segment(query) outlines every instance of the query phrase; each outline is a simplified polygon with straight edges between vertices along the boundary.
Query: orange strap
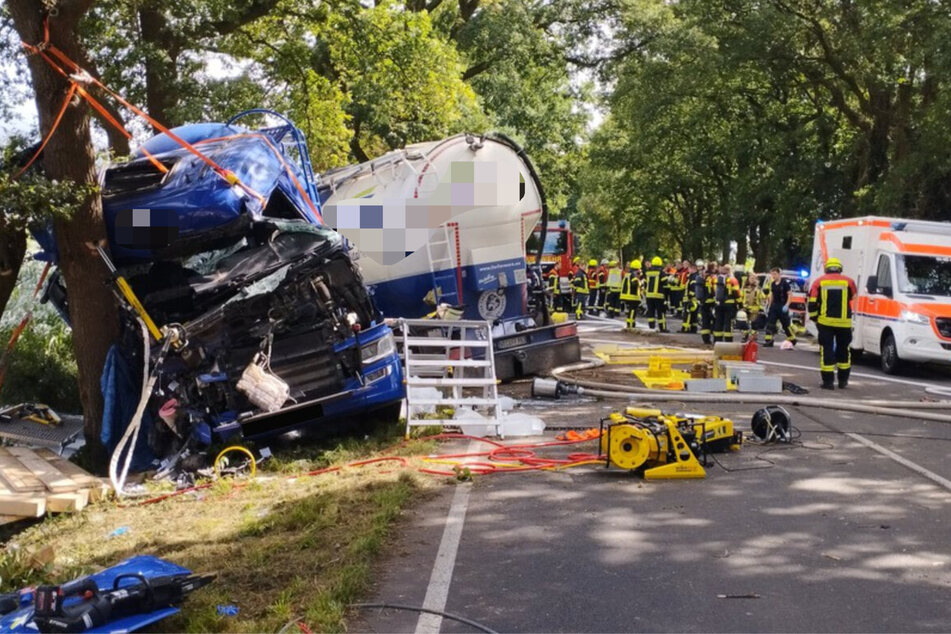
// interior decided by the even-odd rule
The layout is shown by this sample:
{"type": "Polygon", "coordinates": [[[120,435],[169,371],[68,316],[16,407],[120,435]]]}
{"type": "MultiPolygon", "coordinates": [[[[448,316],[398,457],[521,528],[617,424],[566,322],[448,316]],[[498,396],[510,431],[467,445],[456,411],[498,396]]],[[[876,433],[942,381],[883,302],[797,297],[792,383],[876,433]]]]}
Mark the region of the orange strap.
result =
{"type": "Polygon", "coordinates": [[[41,154],[55,131],[58,127],[71,101],[77,90],[77,86],[73,84],[68,91],[60,109],[43,141],[38,149],[24,166],[13,176],[13,180],[17,180],[22,176],[41,154]]]}
{"type": "MultiPolygon", "coordinates": [[[[44,41],[39,45],[34,45],[23,42],[22,46],[33,54],[37,54],[75,86],[82,82],[90,83],[101,89],[121,104],[204,162],[220,177],[231,185],[236,185],[259,201],[264,206],[267,200],[252,188],[242,182],[234,172],[223,168],[196,148],[117,93],[113,91],[83,69],[49,41],[49,32],[48,19],[44,19],[44,41]],[[68,73],[47,54],[47,52],[57,58],[65,68],[72,70],[73,74],[68,73]]],[[[80,87],[79,92],[91,105],[95,100],[80,87]]],[[[110,116],[107,120],[128,135],[123,127],[110,116]]],[[[153,163],[160,165],[151,155],[145,152],[153,163]]],[[[97,104],[96,108],[100,113],[101,104],[97,104]]]]}

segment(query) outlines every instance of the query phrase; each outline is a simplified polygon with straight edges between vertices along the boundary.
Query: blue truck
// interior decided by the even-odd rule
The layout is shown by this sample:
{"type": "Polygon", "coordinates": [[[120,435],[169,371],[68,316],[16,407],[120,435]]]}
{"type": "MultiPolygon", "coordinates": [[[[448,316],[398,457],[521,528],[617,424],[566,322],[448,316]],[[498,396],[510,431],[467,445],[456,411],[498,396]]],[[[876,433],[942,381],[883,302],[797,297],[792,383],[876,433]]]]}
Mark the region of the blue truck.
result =
{"type": "MultiPolygon", "coordinates": [[[[160,337],[150,336],[152,367],[143,368],[142,314],[130,309],[122,311],[120,338],[109,355],[102,382],[107,404],[102,437],[111,446],[129,421],[139,394],[143,371],[158,376],[145,413],[148,451],[158,459],[239,436],[254,438],[341,420],[358,420],[377,412],[395,419],[404,391],[401,368],[393,335],[373,301],[343,237],[323,225],[306,146],[297,127],[283,118],[278,126],[254,130],[239,125],[236,118],[226,123],[183,126],[148,140],[129,161],[105,168],[100,182],[110,261],[154,322],[177,332],[178,343],[167,350],[160,368],[154,367],[160,337]],[[278,400],[262,400],[260,389],[277,385],[278,400]],[[255,385],[254,376],[268,385],[255,385]]],[[[53,275],[45,295],[65,314],[69,296],[59,276],[53,275]]],[[[49,231],[35,231],[46,258],[56,261],[55,243],[49,231]]]]}

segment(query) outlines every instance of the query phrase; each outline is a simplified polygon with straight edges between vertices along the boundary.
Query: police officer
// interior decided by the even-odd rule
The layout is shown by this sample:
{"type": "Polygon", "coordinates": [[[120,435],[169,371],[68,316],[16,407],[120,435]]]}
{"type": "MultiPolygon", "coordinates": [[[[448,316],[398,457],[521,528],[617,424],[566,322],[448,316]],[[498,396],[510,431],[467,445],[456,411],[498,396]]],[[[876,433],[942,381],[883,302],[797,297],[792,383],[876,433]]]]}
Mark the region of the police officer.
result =
{"type": "Polygon", "coordinates": [[[588,278],[584,263],[579,260],[579,258],[575,258],[576,263],[572,271],[571,281],[572,291],[572,309],[577,320],[582,320],[584,317],[585,308],[587,304],[589,295],[588,278]]]}
{"type": "Polygon", "coordinates": [[[739,286],[728,265],[724,264],[720,268],[719,274],[715,277],[714,300],[715,298],[713,333],[715,341],[727,342],[733,340],[733,321],[736,311],[736,305],[740,295],[739,286]]]}
{"type": "Polygon", "coordinates": [[[623,303],[626,316],[626,328],[632,330],[636,327],[636,314],[641,302],[641,264],[640,260],[635,260],[630,262],[629,268],[623,279],[622,289],[620,294],[620,298],[623,303]]]}
{"type": "Polygon", "coordinates": [[[850,348],[852,337],[852,301],[857,293],[855,281],[842,274],[842,263],[836,258],[829,258],[825,263],[825,274],[813,281],[809,293],[808,311],[810,318],[816,321],[820,348],[820,372],[822,379],[821,388],[831,390],[835,388],[834,379],[838,373],[838,384],[840,389],[847,387],[851,367],[850,348]]]}
{"type": "Polygon", "coordinates": [[[606,281],[607,289],[605,303],[605,308],[608,317],[614,318],[620,314],[620,297],[623,281],[623,270],[619,265],[617,260],[612,259],[609,264],[606,275],[606,281]]]}
{"type": "Polygon", "coordinates": [[[790,282],[781,278],[781,271],[777,266],[770,270],[770,278],[768,294],[766,331],[764,341],[764,347],[772,347],[774,343],[774,338],[776,331],[776,323],[778,320],[786,335],[786,340],[795,345],[796,337],[791,325],[789,313],[789,306],[792,299],[790,282]]]}
{"type": "Polygon", "coordinates": [[[587,274],[588,281],[587,312],[590,314],[596,314],[597,310],[598,292],[597,260],[591,258],[588,263],[587,274]]]}
{"type": "Polygon", "coordinates": [[[656,256],[650,262],[650,266],[644,273],[644,283],[647,308],[648,324],[651,329],[657,328],[660,332],[666,332],[666,312],[663,261],[660,257],[656,256]]]}

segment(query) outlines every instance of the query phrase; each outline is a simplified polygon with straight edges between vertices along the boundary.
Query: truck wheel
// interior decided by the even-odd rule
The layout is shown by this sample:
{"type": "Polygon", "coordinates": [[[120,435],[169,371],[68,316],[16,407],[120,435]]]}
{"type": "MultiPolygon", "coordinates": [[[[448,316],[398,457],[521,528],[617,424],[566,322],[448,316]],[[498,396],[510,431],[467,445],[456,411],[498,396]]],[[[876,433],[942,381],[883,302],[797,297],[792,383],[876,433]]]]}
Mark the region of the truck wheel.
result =
{"type": "Polygon", "coordinates": [[[886,333],[881,344],[881,369],[887,374],[895,374],[899,372],[901,365],[901,361],[898,354],[897,347],[894,337],[891,333],[886,333]]]}

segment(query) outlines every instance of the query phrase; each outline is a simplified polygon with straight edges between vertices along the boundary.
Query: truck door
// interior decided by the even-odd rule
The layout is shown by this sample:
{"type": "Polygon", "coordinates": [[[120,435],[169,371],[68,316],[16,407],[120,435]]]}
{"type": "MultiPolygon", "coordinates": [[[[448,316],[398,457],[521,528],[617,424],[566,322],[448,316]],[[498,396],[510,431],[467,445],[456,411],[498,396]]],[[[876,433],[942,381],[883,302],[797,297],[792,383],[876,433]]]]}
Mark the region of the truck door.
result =
{"type": "Polygon", "coordinates": [[[862,331],[863,349],[874,354],[880,354],[881,337],[883,329],[887,323],[885,317],[891,314],[889,305],[893,300],[894,287],[890,255],[880,252],[875,273],[876,278],[874,286],[859,290],[860,294],[868,294],[867,304],[862,312],[866,313],[857,320],[862,331]]]}

